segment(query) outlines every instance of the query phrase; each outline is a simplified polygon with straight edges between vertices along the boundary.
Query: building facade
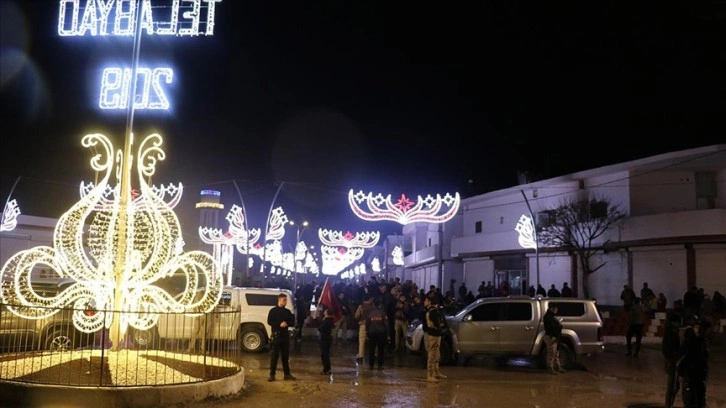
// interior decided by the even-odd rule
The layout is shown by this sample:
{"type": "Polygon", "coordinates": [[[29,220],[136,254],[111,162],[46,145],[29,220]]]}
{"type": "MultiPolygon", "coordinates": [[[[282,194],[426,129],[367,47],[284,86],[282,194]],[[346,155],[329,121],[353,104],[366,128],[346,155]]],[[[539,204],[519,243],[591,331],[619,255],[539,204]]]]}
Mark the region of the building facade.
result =
{"type": "Polygon", "coordinates": [[[451,279],[466,283],[474,292],[482,281],[491,281],[495,286],[507,281],[514,295],[537,283],[548,289],[553,283],[558,290],[565,281],[581,296],[583,288],[583,274],[575,255],[538,246],[538,250],[521,248],[514,228],[522,215],[533,216],[535,222],[543,223],[549,211],[571,200],[595,199],[608,201],[621,209],[626,217],[592,243],[592,247],[601,249],[591,260],[591,267],[604,265],[588,277],[589,295],[605,305],[619,305],[622,286],[628,283],[638,293],[645,281],[656,294],[663,292],[670,306],[691,286],[703,287],[706,293],[726,292],[726,145],[715,145],[670,153],[599,168],[517,186],[463,199],[459,215],[446,224],[412,225],[404,227],[404,234],[412,238],[412,253],[405,258],[405,275],[424,287],[432,283],[447,291],[451,279]]]}

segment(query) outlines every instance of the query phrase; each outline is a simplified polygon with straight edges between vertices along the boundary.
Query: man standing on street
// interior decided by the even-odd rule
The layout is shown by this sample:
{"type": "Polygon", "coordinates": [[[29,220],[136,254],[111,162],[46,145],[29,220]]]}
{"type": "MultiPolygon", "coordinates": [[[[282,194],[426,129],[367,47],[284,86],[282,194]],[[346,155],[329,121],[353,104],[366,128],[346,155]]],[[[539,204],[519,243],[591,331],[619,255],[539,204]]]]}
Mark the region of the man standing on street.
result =
{"type": "Polygon", "coordinates": [[[444,317],[439,307],[438,297],[434,294],[430,294],[425,297],[424,305],[426,309],[425,316],[423,320],[424,342],[427,353],[427,382],[438,382],[438,379],[448,378],[439,372],[440,352],[441,337],[445,329],[444,317]]]}
{"type": "Polygon", "coordinates": [[[665,408],[672,408],[675,402],[675,398],[678,392],[679,386],[677,379],[677,373],[676,366],[680,356],[680,335],[679,330],[680,326],[679,317],[675,312],[668,312],[664,334],[662,341],[662,353],[665,359],[665,370],[667,375],[666,394],[665,408]]]}
{"type": "Polygon", "coordinates": [[[381,298],[375,298],[373,303],[374,307],[366,314],[366,332],[368,337],[367,341],[369,345],[369,359],[368,363],[371,370],[373,367],[376,362],[379,370],[383,369],[385,354],[385,347],[386,341],[389,337],[389,327],[387,315],[382,309],[382,305],[381,298]]]}
{"type": "Polygon", "coordinates": [[[294,316],[286,307],[288,299],[286,294],[280,293],[278,297],[277,305],[269,311],[267,323],[271,326],[272,333],[271,342],[272,351],[271,353],[269,382],[275,381],[275,377],[277,365],[278,357],[281,357],[284,374],[284,380],[295,380],[296,378],[291,375],[289,364],[289,336],[288,327],[293,327],[294,323],[294,316]]]}
{"type": "Polygon", "coordinates": [[[545,331],[544,340],[547,347],[547,365],[551,374],[555,374],[564,373],[565,371],[560,365],[558,353],[559,341],[562,329],[562,325],[556,316],[558,312],[558,307],[553,303],[549,303],[548,309],[543,318],[544,329],[545,331]]]}
{"type": "Polygon", "coordinates": [[[628,312],[628,320],[626,338],[627,351],[626,355],[631,356],[638,357],[639,352],[641,345],[646,310],[641,303],[641,299],[636,297],[633,304],[628,312]],[[632,339],[635,335],[635,350],[633,354],[632,350],[632,339]]]}

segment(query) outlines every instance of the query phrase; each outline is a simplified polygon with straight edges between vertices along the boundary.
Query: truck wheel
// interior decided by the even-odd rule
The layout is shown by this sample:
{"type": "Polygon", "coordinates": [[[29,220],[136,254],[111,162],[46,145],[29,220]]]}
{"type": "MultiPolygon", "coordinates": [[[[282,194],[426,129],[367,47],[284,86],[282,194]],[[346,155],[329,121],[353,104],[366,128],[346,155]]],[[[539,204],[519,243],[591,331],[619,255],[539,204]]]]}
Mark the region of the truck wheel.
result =
{"type": "Polygon", "coordinates": [[[560,342],[558,348],[559,364],[561,368],[566,369],[570,368],[575,361],[574,354],[571,348],[565,343],[560,342]]]}
{"type": "Polygon", "coordinates": [[[264,348],[266,342],[265,335],[261,329],[252,327],[243,329],[241,336],[241,346],[244,351],[251,352],[262,352],[264,348]]]}
{"type": "Polygon", "coordinates": [[[73,349],[74,347],[72,335],[72,329],[68,328],[56,328],[51,330],[45,340],[45,349],[52,351],[65,351],[73,349]]]}

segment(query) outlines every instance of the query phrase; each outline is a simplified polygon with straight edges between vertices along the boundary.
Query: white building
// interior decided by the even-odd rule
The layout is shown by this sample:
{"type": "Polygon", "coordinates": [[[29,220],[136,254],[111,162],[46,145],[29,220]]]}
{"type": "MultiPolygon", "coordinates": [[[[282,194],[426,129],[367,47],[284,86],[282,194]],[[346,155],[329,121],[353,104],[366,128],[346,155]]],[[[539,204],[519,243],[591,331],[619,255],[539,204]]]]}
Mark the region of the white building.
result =
{"type": "Polygon", "coordinates": [[[592,245],[598,246],[607,242],[606,250],[593,258],[594,267],[604,262],[604,266],[589,277],[590,296],[605,305],[621,305],[620,293],[624,284],[630,284],[637,292],[646,281],[656,294],[664,292],[670,306],[691,286],[703,287],[706,293],[726,292],[726,145],[716,145],[670,153],[599,168],[526,184],[463,199],[459,216],[441,226],[418,224],[404,227],[404,233],[412,241],[412,253],[405,258],[405,278],[414,280],[421,288],[434,283],[446,291],[452,278],[457,279],[456,289],[463,280],[474,293],[482,281],[491,281],[495,286],[506,279],[512,287],[520,287],[524,279],[527,286],[541,284],[547,289],[552,283],[559,289],[567,281],[578,294],[582,294],[582,274],[575,256],[540,248],[538,256],[534,250],[520,248],[514,227],[521,216],[530,214],[525,197],[537,219],[566,200],[591,197],[602,198],[620,206],[627,217],[616,227],[611,229],[592,245]],[[440,251],[438,242],[445,242],[440,251]]]}

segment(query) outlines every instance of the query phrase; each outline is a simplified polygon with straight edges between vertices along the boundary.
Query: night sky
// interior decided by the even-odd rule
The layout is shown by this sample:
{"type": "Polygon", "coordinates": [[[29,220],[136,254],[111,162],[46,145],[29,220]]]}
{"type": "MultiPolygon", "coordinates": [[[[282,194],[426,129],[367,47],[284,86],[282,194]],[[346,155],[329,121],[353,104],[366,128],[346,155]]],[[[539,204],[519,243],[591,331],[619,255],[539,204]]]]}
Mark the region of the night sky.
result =
{"type": "MultiPolygon", "coordinates": [[[[516,185],[518,170],[538,179],[677,150],[726,142],[726,35],[726,3],[714,1],[630,2],[552,2],[485,1],[471,2],[347,1],[223,1],[217,4],[215,35],[190,38],[143,36],[141,43],[141,64],[173,66],[176,75],[170,89],[172,110],[164,113],[137,112],[133,129],[138,136],[157,131],[164,137],[167,160],[160,164],[154,183],[182,182],[187,187],[179,212],[191,214],[200,188],[219,188],[227,205],[240,202],[231,180],[240,188],[253,226],[262,226],[278,182],[286,182],[278,200],[291,218],[312,220],[314,228],[396,231],[398,225],[363,223],[354,218],[345,200],[349,189],[413,196],[457,191],[466,196],[516,185]]],[[[101,131],[121,146],[127,115],[97,109],[101,69],[109,65],[130,66],[132,40],[115,37],[60,37],[57,32],[58,1],[1,1],[0,16],[2,121],[1,166],[3,201],[19,175],[21,179],[14,193],[26,214],[57,216],[76,200],[78,183],[94,179],[88,163],[91,154],[79,145],[82,135],[101,131]]],[[[195,226],[185,225],[188,234],[195,226]]]]}

